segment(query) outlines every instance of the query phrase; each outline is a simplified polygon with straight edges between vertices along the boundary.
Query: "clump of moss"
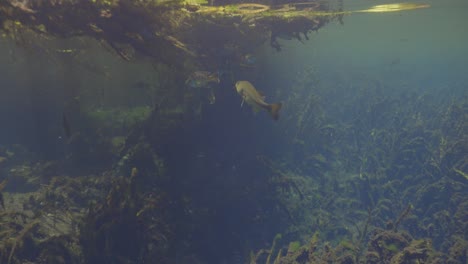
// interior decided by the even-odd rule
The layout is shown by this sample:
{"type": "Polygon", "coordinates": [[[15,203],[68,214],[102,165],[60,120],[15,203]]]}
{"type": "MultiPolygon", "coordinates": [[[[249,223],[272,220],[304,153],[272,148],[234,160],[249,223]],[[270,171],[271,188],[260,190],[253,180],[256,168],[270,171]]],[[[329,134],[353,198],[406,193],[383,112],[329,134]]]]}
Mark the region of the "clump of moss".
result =
{"type": "Polygon", "coordinates": [[[388,251],[395,254],[395,253],[399,252],[400,248],[399,247],[396,243],[391,243],[387,244],[384,242],[383,241],[382,246],[383,248],[388,251]]]}
{"type": "Polygon", "coordinates": [[[301,243],[298,241],[293,241],[295,242],[290,242],[288,248],[288,254],[291,254],[297,251],[301,247],[301,243]]]}

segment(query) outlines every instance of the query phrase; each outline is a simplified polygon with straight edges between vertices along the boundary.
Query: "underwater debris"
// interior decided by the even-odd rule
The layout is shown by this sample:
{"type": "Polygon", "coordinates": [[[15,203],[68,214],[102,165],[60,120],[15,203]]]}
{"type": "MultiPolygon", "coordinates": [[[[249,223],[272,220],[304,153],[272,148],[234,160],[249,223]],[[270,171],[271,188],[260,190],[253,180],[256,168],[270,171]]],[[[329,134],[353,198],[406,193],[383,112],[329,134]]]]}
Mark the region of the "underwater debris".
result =
{"type": "Polygon", "coordinates": [[[321,28],[331,21],[336,20],[342,21],[344,15],[367,12],[383,12],[409,10],[428,7],[428,5],[408,3],[376,6],[370,9],[353,11],[343,11],[342,3],[334,7],[327,3],[318,1],[308,2],[293,2],[286,4],[272,6],[261,3],[234,3],[223,6],[201,5],[188,1],[171,0],[167,1],[134,1],[130,0],[114,1],[46,1],[8,0],[0,3],[0,23],[7,35],[27,45],[35,45],[24,32],[33,32],[37,34],[65,38],[76,36],[88,36],[98,40],[126,62],[143,56],[168,65],[184,66],[187,60],[203,60],[209,65],[216,64],[217,56],[226,44],[234,42],[242,46],[250,45],[250,49],[261,46],[269,37],[271,46],[277,50],[282,50],[277,38],[295,39],[299,41],[308,40],[308,34],[321,28]],[[8,26],[8,21],[15,21],[14,26],[8,26]]]}
{"type": "MultiPolygon", "coordinates": [[[[63,38],[86,35],[99,40],[126,61],[136,59],[140,54],[171,66],[175,63],[183,65],[186,60],[195,58],[215,62],[218,49],[233,40],[237,43],[250,43],[257,46],[261,46],[269,32],[285,22],[288,26],[282,27],[281,34],[293,34],[295,38],[300,39],[295,32],[303,32],[307,40],[307,32],[318,29],[334,16],[333,14],[318,13],[326,10],[326,6],[308,6],[291,3],[287,8],[273,7],[259,3],[246,3],[218,6],[196,5],[175,0],[171,1],[133,1],[129,0],[119,1],[46,1],[11,0],[0,3],[0,14],[3,30],[13,32],[4,21],[16,21],[15,31],[20,33],[7,35],[19,40],[22,31],[29,31],[63,38]],[[219,41],[215,46],[206,39],[205,34],[198,34],[198,29],[202,29],[206,32],[219,32],[219,41]],[[302,26],[301,21],[309,22],[302,26]],[[299,22],[290,22],[298,18],[299,22]]],[[[22,42],[27,43],[23,37],[22,42]]]]}

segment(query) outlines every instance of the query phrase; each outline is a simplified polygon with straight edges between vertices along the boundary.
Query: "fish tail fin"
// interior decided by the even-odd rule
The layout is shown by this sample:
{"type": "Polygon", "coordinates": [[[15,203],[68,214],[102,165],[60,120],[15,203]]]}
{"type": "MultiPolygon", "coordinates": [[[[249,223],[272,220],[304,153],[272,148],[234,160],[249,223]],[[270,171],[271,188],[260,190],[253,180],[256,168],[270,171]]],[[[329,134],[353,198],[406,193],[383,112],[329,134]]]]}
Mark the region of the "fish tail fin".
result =
{"type": "Polygon", "coordinates": [[[279,118],[279,110],[281,109],[282,105],[282,103],[274,103],[269,105],[268,109],[270,113],[270,114],[274,120],[278,120],[279,118]]]}

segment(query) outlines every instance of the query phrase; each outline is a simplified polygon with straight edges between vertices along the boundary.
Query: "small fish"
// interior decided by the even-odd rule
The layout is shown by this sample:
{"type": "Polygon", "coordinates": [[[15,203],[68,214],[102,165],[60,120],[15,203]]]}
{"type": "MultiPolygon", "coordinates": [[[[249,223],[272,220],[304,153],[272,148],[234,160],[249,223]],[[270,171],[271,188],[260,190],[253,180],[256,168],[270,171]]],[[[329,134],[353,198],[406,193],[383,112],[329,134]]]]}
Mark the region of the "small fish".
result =
{"type": "Polygon", "coordinates": [[[31,14],[36,13],[37,13],[37,11],[30,8],[29,5],[30,5],[29,1],[25,0],[14,0],[9,3],[14,7],[17,8],[25,13],[31,14]]]}
{"type": "Polygon", "coordinates": [[[0,184],[0,204],[3,209],[4,210],[5,210],[5,206],[4,199],[2,192],[8,182],[8,180],[4,179],[6,180],[3,180],[0,184]]]}
{"type": "Polygon", "coordinates": [[[65,113],[63,113],[62,118],[62,129],[63,127],[64,134],[67,139],[70,139],[71,135],[71,130],[69,122],[67,117],[65,113]]]}
{"type": "Polygon", "coordinates": [[[257,59],[254,55],[250,54],[246,54],[242,56],[241,55],[240,62],[240,66],[242,67],[246,67],[250,68],[255,67],[256,61],[257,63],[257,59]]]}
{"type": "Polygon", "coordinates": [[[252,106],[254,110],[258,111],[258,109],[264,109],[268,111],[274,120],[279,120],[279,111],[282,107],[282,103],[277,103],[269,104],[264,101],[265,97],[260,94],[250,82],[246,81],[238,81],[235,86],[237,91],[242,97],[243,101],[241,107],[244,102],[252,106]]]}
{"type": "Polygon", "coordinates": [[[218,73],[214,73],[206,71],[195,71],[189,76],[185,82],[189,87],[195,88],[210,87],[211,82],[212,83],[218,83],[220,82],[219,75],[218,73]]]}

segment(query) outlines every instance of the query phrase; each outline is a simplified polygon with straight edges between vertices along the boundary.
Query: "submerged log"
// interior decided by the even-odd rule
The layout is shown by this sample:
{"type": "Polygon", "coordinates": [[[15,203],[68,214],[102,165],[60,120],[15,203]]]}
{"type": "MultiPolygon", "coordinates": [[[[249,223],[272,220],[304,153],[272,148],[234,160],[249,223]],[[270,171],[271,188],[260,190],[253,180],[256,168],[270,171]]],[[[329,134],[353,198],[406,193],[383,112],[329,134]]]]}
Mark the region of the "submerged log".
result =
{"type": "Polygon", "coordinates": [[[166,1],[104,0],[90,0],[86,1],[66,0],[5,0],[0,3],[0,17],[1,29],[9,36],[17,40],[22,39],[21,33],[26,30],[35,32],[36,34],[64,38],[76,36],[87,36],[104,42],[123,59],[130,60],[139,55],[154,59],[159,62],[174,64],[186,58],[209,58],[220,53],[220,49],[232,46],[243,48],[260,45],[270,38],[271,45],[279,50],[278,38],[284,38],[301,40],[307,38],[308,32],[317,30],[332,19],[341,17],[343,12],[330,12],[330,7],[317,2],[303,3],[293,3],[285,5],[275,6],[254,3],[222,6],[209,6],[187,1],[174,0],[166,1]]]}

